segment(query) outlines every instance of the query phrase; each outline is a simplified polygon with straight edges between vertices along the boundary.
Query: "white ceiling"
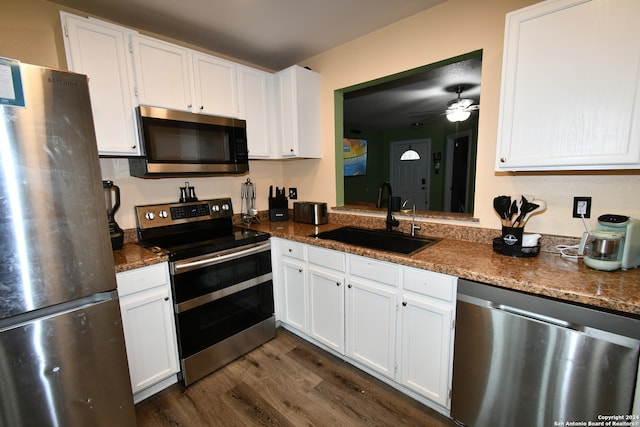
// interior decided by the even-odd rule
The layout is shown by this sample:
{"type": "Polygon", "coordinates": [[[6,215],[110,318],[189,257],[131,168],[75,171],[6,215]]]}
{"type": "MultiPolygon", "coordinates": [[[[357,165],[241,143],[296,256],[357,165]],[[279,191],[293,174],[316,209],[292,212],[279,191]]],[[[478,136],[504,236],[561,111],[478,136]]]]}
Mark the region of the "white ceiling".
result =
{"type": "Polygon", "coordinates": [[[274,70],[280,70],[315,55],[444,2],[446,0],[49,0],[133,28],[162,35],[274,70]]]}
{"type": "MultiPolygon", "coordinates": [[[[308,58],[442,3],[447,0],[48,0],[134,29],[161,35],[272,70],[280,70],[308,58]]],[[[416,122],[426,122],[444,111],[448,102],[457,96],[454,92],[447,91],[451,86],[465,83],[473,86],[464,96],[479,99],[480,68],[477,62],[472,66],[451,66],[441,69],[434,69],[408,81],[406,86],[394,85],[383,92],[375,91],[345,101],[345,120],[373,128],[392,128],[405,127],[416,122]]]]}

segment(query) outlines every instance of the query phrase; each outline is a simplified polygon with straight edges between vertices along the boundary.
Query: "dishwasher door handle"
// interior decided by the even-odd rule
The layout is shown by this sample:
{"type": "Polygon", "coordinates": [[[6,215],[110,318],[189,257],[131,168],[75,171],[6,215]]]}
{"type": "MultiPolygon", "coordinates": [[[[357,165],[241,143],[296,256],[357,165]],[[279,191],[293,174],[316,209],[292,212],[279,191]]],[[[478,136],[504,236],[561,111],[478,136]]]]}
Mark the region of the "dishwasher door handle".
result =
{"type": "Polygon", "coordinates": [[[577,325],[571,323],[566,321],[536,313],[532,312],[522,309],[502,304],[495,304],[490,302],[489,305],[492,308],[512,314],[521,316],[529,319],[536,320],[546,323],[561,327],[578,331],[583,331],[584,327],[577,325]]]}

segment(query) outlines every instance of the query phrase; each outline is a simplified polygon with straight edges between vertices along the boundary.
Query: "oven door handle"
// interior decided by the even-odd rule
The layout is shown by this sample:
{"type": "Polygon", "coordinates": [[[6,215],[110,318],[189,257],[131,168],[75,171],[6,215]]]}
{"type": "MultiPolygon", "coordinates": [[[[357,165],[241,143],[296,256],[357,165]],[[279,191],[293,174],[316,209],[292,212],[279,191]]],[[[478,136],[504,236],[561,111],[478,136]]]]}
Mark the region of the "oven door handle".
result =
{"type": "Polygon", "coordinates": [[[199,258],[193,258],[185,260],[173,262],[171,265],[171,273],[175,275],[221,263],[253,254],[266,251],[270,249],[270,242],[266,242],[252,246],[247,249],[240,249],[234,248],[233,250],[220,252],[216,254],[209,254],[205,257],[199,258]]]}

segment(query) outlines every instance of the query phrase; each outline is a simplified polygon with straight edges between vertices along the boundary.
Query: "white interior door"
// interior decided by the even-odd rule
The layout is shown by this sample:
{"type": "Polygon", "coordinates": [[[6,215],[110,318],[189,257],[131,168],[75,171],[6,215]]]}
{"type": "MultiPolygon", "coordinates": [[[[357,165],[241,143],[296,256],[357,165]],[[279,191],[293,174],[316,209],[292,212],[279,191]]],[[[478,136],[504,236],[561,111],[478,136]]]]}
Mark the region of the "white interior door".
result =
{"type": "Polygon", "coordinates": [[[429,184],[428,180],[430,169],[431,139],[422,139],[420,140],[415,140],[392,142],[390,146],[390,182],[393,191],[393,195],[401,197],[402,202],[411,199],[407,206],[411,208],[415,202],[416,209],[425,210],[429,210],[429,184]]]}

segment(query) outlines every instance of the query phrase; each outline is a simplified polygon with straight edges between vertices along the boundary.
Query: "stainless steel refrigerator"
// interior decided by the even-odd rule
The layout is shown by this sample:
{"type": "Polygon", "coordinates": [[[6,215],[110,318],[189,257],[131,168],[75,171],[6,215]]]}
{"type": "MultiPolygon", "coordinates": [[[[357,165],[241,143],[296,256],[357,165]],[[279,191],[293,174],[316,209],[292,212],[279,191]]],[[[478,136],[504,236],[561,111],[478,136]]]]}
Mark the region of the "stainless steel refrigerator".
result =
{"type": "Polygon", "coordinates": [[[136,424],[117,294],[113,258],[107,221],[87,80],[86,76],[23,64],[0,57],[0,426],[132,426],[136,424]]]}

